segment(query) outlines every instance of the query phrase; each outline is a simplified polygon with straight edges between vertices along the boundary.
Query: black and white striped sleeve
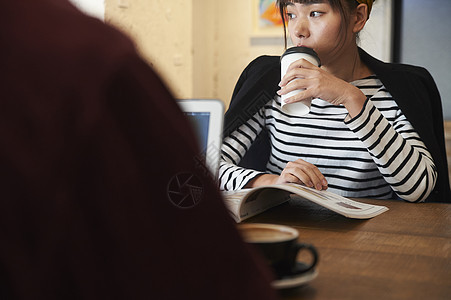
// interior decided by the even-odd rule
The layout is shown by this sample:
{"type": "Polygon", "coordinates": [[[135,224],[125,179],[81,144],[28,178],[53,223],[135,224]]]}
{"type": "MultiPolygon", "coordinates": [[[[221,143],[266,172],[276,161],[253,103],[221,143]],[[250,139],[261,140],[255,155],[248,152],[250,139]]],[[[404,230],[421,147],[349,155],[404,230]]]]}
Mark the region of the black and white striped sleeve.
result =
{"type": "Polygon", "coordinates": [[[391,124],[374,105],[371,100],[368,100],[362,112],[354,119],[345,121],[346,125],[353,131],[362,142],[369,152],[382,175],[399,197],[410,202],[420,202],[425,200],[434,188],[437,177],[437,171],[431,155],[426,147],[410,123],[400,111],[396,119],[391,124]]]}
{"type": "Polygon", "coordinates": [[[219,184],[221,190],[236,190],[241,189],[252,179],[263,172],[243,168],[238,166],[238,164],[263,128],[265,120],[264,117],[264,108],[258,112],[249,120],[228,136],[223,139],[223,143],[221,151],[221,157],[219,169],[219,184]]]}

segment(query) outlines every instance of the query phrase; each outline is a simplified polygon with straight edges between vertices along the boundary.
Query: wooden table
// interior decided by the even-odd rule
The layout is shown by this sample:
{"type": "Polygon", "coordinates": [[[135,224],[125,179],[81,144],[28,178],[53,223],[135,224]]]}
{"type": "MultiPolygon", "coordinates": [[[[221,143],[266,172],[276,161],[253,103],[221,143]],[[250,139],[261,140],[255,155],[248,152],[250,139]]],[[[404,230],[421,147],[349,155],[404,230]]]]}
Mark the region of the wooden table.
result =
{"type": "Polygon", "coordinates": [[[282,299],[418,299],[426,300],[441,299],[451,299],[451,205],[438,203],[412,204],[400,201],[370,200],[359,199],[358,201],[387,206],[390,210],[372,219],[366,220],[349,219],[305,200],[293,200],[250,219],[246,222],[276,223],[294,227],[300,232],[300,241],[314,244],[319,251],[318,277],[308,284],[297,288],[280,292],[282,299]]]}

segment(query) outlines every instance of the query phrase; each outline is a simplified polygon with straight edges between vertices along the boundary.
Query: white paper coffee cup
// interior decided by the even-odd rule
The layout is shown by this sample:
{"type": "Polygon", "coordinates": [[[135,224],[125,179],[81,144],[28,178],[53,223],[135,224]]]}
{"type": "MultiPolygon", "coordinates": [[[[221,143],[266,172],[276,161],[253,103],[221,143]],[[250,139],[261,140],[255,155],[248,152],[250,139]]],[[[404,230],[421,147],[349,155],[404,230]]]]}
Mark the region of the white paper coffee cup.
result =
{"type": "MultiPolygon", "coordinates": [[[[281,79],[285,75],[290,64],[300,59],[305,59],[315,65],[320,67],[320,60],[317,54],[313,49],[305,47],[292,47],[287,49],[281,57],[281,79]]],[[[284,101],[289,98],[303,90],[295,90],[281,96],[282,110],[290,114],[295,115],[304,115],[309,113],[311,104],[311,99],[288,104],[284,101]]]]}

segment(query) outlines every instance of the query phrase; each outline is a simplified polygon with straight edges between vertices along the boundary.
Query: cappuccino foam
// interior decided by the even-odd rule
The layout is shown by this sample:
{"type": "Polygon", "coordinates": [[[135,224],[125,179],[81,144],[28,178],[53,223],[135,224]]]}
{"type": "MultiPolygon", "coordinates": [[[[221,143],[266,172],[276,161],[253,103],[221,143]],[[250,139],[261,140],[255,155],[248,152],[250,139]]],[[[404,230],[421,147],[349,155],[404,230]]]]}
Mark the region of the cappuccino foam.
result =
{"type": "Polygon", "coordinates": [[[245,241],[251,243],[259,243],[278,242],[291,240],[297,237],[296,233],[292,231],[287,231],[276,228],[256,227],[241,227],[240,230],[245,241]]]}

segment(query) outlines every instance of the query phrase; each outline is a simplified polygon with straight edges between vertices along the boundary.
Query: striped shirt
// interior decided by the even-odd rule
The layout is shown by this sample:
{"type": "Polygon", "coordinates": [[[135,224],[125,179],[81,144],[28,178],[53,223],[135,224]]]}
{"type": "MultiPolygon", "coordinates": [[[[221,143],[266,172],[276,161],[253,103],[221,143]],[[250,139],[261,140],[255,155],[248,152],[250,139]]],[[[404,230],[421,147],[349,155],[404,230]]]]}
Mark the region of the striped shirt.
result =
{"type": "Polygon", "coordinates": [[[437,173],[432,157],[417,133],[402,112],[390,94],[375,75],[352,82],[369,98],[360,114],[353,119],[345,120],[348,113],[343,105],[336,106],[320,99],[313,99],[310,113],[304,116],[289,115],[281,110],[280,97],[277,96],[263,107],[249,120],[228,136],[224,138],[219,173],[220,188],[224,190],[235,190],[243,188],[249,181],[263,172],[242,168],[237,165],[263,128],[266,127],[270,135],[271,153],[266,168],[267,173],[280,175],[288,162],[301,159],[314,164],[327,179],[329,191],[348,197],[366,197],[382,199],[392,199],[397,196],[408,201],[424,201],[433,189],[437,178],[437,173]]]}

